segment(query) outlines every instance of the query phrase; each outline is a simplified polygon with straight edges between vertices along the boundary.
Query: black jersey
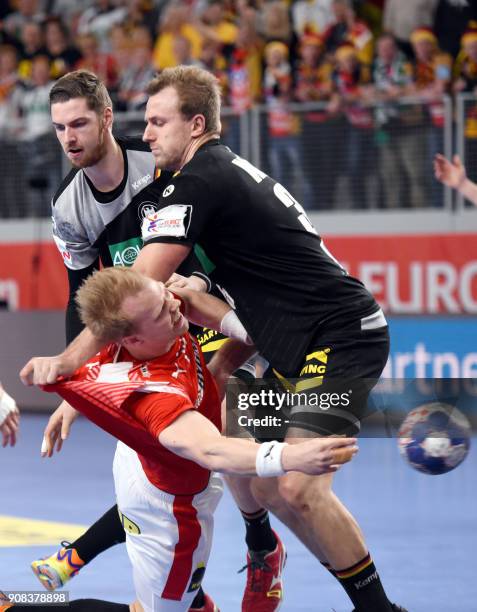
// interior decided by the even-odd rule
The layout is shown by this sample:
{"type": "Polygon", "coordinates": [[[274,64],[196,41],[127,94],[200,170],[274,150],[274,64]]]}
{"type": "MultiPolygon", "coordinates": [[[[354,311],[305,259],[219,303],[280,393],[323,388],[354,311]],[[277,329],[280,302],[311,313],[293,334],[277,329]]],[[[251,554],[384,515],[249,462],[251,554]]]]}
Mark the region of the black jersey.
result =
{"type": "Polygon", "coordinates": [[[217,140],[212,140],[200,148],[189,163],[176,173],[165,189],[164,182],[154,182],[141,193],[141,197],[156,204],[158,211],[144,219],[142,235],[145,242],[200,244],[213,271],[212,278],[224,291],[262,355],[281,373],[291,375],[296,371],[310,342],[320,333],[340,329],[351,320],[358,321],[380,308],[362,283],[348,274],[328,251],[300,205],[284,187],[232,152],[217,140]]]}

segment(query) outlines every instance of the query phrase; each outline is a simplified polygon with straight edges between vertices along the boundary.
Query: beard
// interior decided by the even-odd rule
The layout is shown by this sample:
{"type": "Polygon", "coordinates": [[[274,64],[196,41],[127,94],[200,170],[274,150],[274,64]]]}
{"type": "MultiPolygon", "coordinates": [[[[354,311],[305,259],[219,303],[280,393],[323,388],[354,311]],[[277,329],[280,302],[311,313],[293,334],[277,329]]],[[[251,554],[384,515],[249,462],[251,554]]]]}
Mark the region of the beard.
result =
{"type": "Polygon", "coordinates": [[[98,132],[98,141],[94,148],[86,154],[83,155],[82,159],[78,161],[70,160],[71,164],[76,168],[81,169],[87,168],[95,165],[104,158],[106,152],[105,131],[102,124],[100,124],[98,132]]]}

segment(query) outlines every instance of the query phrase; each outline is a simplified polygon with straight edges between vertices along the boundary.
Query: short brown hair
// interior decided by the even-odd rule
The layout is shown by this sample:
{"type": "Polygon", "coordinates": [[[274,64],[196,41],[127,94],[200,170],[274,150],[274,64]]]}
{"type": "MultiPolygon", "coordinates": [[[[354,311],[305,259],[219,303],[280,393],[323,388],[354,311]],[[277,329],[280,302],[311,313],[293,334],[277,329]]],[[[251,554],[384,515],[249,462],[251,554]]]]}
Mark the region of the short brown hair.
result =
{"type": "Polygon", "coordinates": [[[112,102],[106,86],[94,73],[87,70],[79,70],[69,73],[60,78],[51,89],[49,96],[50,106],[55,103],[60,102],[65,102],[71,99],[80,98],[85,98],[89,109],[94,111],[99,115],[103,114],[104,109],[108,107],[112,108],[112,102]]]}
{"type": "Polygon", "coordinates": [[[131,269],[123,267],[111,267],[96,272],[89,276],[78,290],[75,299],[82,322],[87,326],[95,337],[104,342],[115,342],[135,332],[134,322],[123,313],[121,309],[125,299],[136,295],[147,287],[148,278],[131,269]]]}
{"type": "Polygon", "coordinates": [[[205,117],[205,132],[221,132],[220,119],[221,97],[219,81],[213,74],[199,67],[183,65],[165,69],[150,82],[146,90],[149,96],[153,96],[171,85],[177,92],[179,99],[179,110],[186,119],[191,119],[194,115],[201,114],[205,117]]]}

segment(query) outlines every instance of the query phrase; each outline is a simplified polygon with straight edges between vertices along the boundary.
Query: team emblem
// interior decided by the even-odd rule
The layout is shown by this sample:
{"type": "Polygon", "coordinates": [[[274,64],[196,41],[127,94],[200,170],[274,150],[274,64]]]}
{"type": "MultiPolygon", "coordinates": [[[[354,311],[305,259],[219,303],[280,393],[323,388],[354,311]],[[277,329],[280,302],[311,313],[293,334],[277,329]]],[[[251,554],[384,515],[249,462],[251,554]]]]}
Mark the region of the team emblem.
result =
{"type": "Polygon", "coordinates": [[[157,205],[150,201],[146,201],[141,203],[138,209],[138,212],[139,220],[142,221],[148,216],[151,215],[157,211],[157,205]]]}

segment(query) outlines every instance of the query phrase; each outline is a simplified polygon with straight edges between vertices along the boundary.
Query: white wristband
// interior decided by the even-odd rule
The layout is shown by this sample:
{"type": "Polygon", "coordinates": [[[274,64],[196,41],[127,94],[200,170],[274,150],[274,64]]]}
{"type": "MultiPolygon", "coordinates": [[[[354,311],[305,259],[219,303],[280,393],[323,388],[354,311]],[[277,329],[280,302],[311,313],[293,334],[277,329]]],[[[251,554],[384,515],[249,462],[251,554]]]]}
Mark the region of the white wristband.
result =
{"type": "Polygon", "coordinates": [[[223,318],[220,325],[220,332],[228,337],[240,340],[246,344],[251,345],[253,344],[253,342],[248,335],[246,330],[236,314],[234,310],[229,310],[223,318]]]}
{"type": "Polygon", "coordinates": [[[4,420],[12,413],[16,412],[18,410],[14,399],[10,396],[5,391],[0,388],[0,425],[2,425],[4,420]]]}
{"type": "Polygon", "coordinates": [[[275,441],[260,444],[256,457],[256,472],[259,477],[277,477],[285,474],[281,461],[281,456],[286,443],[280,443],[275,441]]]}

